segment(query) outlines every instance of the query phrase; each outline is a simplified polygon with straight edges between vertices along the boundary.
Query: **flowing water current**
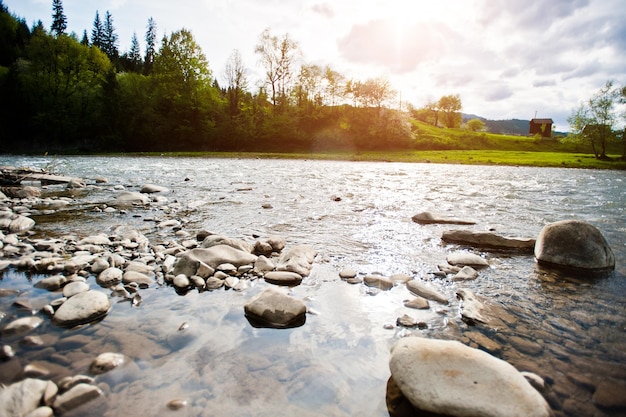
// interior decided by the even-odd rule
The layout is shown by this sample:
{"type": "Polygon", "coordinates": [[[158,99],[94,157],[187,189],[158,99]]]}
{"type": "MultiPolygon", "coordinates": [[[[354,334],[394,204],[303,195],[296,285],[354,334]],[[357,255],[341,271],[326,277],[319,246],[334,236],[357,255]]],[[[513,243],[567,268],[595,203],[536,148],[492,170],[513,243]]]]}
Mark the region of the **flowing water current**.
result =
{"type": "MultiPolygon", "coordinates": [[[[162,219],[176,218],[193,237],[200,229],[251,241],[257,236],[281,235],[289,245],[311,244],[318,252],[311,274],[289,293],[305,301],[309,310],[304,326],[286,330],[255,328],[244,317],[243,305],[269,285],[259,279],[243,291],[224,290],[179,294],[167,284],[142,290],[141,306],[117,302],[101,322],[73,329],[60,329],[47,320],[37,330],[46,343],[38,347],[15,346],[17,358],[0,365],[0,375],[10,376],[15,362],[41,364],[59,376],[87,373],[91,360],[101,352],[121,352],[133,360],[128,366],[95,378],[105,390],[106,398],[88,404],[89,415],[266,416],[388,416],[389,349],[398,338],[414,333],[424,337],[457,340],[486,350],[520,369],[535,372],[546,380],[551,390],[550,404],[558,415],[617,416],[626,411],[597,407],[591,398],[602,381],[626,382],[626,173],[617,171],[328,161],[133,157],[0,157],[0,165],[54,167],[58,173],[89,179],[105,177],[109,182],[71,193],[72,204],[56,214],[34,216],[36,236],[89,235],[111,232],[118,225],[130,225],[149,237],[151,245],[184,239],[173,230],[156,227],[162,219]],[[431,275],[451,252],[471,249],[441,243],[442,231],[453,229],[491,230],[502,235],[535,238],[546,223],[567,219],[582,219],[599,228],[615,252],[616,270],[606,277],[582,280],[539,269],[532,255],[472,251],[485,257],[491,265],[475,281],[457,283],[431,275]],[[341,281],[337,273],[348,266],[361,273],[406,274],[428,281],[451,300],[447,306],[432,302],[430,310],[410,310],[402,302],[413,297],[402,284],[383,292],[341,281]],[[503,316],[502,326],[469,326],[461,320],[455,293],[459,287],[469,288],[503,316]],[[168,187],[167,202],[110,213],[93,210],[111,202],[120,188],[137,192],[146,183],[168,187]],[[475,221],[475,226],[418,225],[410,217],[424,211],[475,221]],[[403,313],[428,324],[426,329],[408,329],[394,325],[403,313]],[[175,398],[187,400],[187,406],[175,412],[166,408],[167,402],[175,398]]],[[[59,296],[32,286],[40,278],[9,269],[0,280],[0,287],[20,290],[18,297],[0,297],[0,311],[19,317],[13,301],[28,298],[33,305],[44,305],[59,296]]],[[[49,186],[43,195],[71,195],[62,187],[49,186]]],[[[90,286],[97,287],[94,276],[89,278],[90,286]]],[[[85,415],[84,409],[66,415],[85,415]]]]}

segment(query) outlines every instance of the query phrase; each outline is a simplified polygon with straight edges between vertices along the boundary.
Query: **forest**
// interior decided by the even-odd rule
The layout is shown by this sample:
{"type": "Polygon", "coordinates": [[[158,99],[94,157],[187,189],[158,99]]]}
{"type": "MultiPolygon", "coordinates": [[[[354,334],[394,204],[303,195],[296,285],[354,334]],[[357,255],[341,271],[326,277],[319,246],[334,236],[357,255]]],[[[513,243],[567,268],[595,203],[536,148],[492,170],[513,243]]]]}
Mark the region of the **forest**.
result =
{"type": "MultiPolygon", "coordinates": [[[[10,104],[0,116],[3,128],[0,152],[92,152],[179,151],[303,151],[409,149],[415,145],[408,113],[390,108],[396,93],[385,78],[361,80],[348,79],[331,68],[301,63],[297,59],[300,54],[298,43],[287,34],[277,36],[267,29],[258,36],[255,52],[267,78],[262,86],[251,86],[240,53],[234,49],[225,67],[222,86],[191,32],[185,29],[174,31],[157,41],[157,23],[150,17],[146,26],[144,54],[140,54],[140,43],[135,33],[129,51],[121,53],[112,15],[107,11],[102,17],[97,10],[91,31],[84,30],[82,36],[66,33],[67,21],[61,0],[52,0],[53,21],[49,30],[40,21],[29,27],[24,19],[14,16],[0,0],[0,91],[4,102],[10,104]]],[[[414,114],[422,119],[453,126],[461,123],[461,104],[459,96],[447,96],[414,114]]]]}

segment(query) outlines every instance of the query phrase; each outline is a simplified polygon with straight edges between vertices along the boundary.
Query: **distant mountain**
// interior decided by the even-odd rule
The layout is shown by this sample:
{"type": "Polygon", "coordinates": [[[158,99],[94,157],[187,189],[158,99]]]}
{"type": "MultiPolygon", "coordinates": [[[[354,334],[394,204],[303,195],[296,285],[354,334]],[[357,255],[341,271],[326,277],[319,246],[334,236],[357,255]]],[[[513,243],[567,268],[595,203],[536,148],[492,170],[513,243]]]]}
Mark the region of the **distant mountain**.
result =
{"type": "Polygon", "coordinates": [[[511,119],[507,120],[490,120],[483,117],[471,114],[462,113],[464,123],[475,118],[482,120],[485,124],[488,132],[495,133],[517,135],[528,135],[529,131],[529,126],[530,120],[511,119]]]}

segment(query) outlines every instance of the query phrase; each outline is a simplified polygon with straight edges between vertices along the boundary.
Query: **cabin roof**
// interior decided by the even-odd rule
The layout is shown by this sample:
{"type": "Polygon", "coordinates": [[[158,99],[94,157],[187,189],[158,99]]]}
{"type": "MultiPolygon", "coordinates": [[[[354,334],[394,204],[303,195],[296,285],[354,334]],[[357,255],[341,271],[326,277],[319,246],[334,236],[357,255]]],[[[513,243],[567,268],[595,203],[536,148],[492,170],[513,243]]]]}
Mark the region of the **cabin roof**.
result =
{"type": "Polygon", "coordinates": [[[552,124],[553,122],[554,121],[550,118],[544,118],[538,119],[540,118],[535,118],[531,120],[530,123],[541,124],[552,124]]]}

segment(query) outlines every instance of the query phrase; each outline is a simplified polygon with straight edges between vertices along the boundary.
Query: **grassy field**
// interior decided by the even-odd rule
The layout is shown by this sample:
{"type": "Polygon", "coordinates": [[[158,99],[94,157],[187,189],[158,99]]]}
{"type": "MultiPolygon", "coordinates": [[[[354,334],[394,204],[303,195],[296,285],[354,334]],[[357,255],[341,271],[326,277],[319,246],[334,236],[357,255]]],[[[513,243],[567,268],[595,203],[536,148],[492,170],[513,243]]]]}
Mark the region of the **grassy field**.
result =
{"type": "Polygon", "coordinates": [[[296,159],[310,159],[400,162],[523,166],[626,170],[626,161],[620,160],[622,144],[618,142],[610,143],[608,149],[610,161],[595,159],[590,145],[566,139],[538,139],[534,137],[504,135],[481,132],[473,132],[463,129],[443,129],[413,120],[412,125],[415,139],[411,150],[389,151],[345,151],[298,153],[219,152],[190,152],[141,154],[148,155],[190,157],[296,159]]]}

